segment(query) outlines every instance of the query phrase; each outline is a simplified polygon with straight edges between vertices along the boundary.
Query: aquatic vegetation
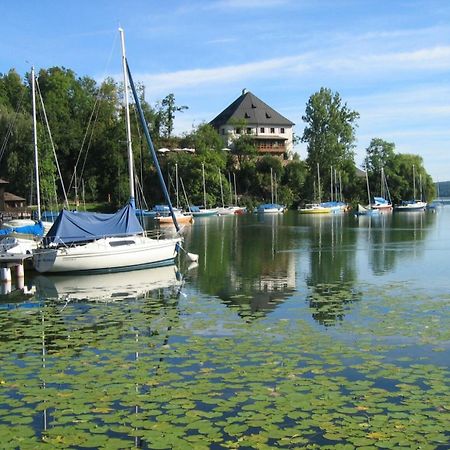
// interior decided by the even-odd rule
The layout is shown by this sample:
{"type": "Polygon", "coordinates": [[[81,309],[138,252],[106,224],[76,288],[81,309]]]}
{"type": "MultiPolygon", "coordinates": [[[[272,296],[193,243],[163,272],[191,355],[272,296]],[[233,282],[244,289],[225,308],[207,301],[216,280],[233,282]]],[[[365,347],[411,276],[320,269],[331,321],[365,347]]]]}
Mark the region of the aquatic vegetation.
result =
{"type": "Polygon", "coordinates": [[[256,448],[398,448],[444,448],[449,442],[448,424],[450,419],[449,360],[449,298],[431,298],[424,292],[408,292],[400,286],[391,286],[390,295],[380,295],[375,286],[359,287],[360,301],[353,303],[345,320],[331,328],[310,321],[310,307],[299,295],[292,296],[283,306],[285,314],[270,315],[258,314],[249,322],[242,317],[242,305],[226,307],[193,292],[185,297],[153,297],[109,303],[70,303],[65,307],[56,301],[37,302],[31,307],[24,306],[0,313],[1,360],[0,379],[0,438],[6,447],[38,448],[50,445],[54,448],[256,448]]]}

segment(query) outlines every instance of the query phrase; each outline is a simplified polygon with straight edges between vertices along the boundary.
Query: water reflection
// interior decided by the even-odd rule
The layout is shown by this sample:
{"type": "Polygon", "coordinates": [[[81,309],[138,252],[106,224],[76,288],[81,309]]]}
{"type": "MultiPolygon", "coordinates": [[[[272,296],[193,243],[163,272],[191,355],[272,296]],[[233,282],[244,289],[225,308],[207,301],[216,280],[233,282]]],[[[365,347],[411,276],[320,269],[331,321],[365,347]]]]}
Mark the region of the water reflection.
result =
{"type": "Polygon", "coordinates": [[[334,325],[338,321],[343,319],[349,303],[359,300],[361,296],[355,288],[358,274],[354,250],[356,242],[356,236],[351,229],[344,225],[349,218],[339,213],[338,215],[323,215],[301,217],[304,223],[309,225],[308,238],[309,262],[310,270],[306,277],[306,282],[309,292],[306,299],[312,311],[312,317],[319,323],[326,326],[334,325]]]}
{"type": "Polygon", "coordinates": [[[370,267],[374,275],[380,276],[390,272],[396,267],[398,263],[411,258],[415,258],[421,255],[425,252],[425,241],[432,225],[434,225],[436,218],[436,214],[429,214],[423,211],[411,212],[388,214],[384,214],[377,216],[361,216],[357,218],[356,223],[359,229],[359,235],[360,245],[367,248],[367,253],[370,267]]]}
{"type": "Polygon", "coordinates": [[[236,307],[242,315],[271,311],[293,294],[296,288],[295,254],[281,251],[289,248],[294,236],[284,224],[282,215],[250,215],[246,216],[228,216],[214,217],[196,222],[186,234],[186,245],[201,257],[195,275],[198,289],[206,294],[220,298],[229,306],[236,307]]]}
{"type": "Polygon", "coordinates": [[[170,265],[162,267],[125,272],[90,275],[37,275],[31,279],[31,284],[35,286],[37,296],[46,299],[57,299],[67,301],[78,301],[83,300],[109,302],[114,301],[140,298],[153,291],[163,289],[179,290],[182,282],[177,266],[170,265]]]}

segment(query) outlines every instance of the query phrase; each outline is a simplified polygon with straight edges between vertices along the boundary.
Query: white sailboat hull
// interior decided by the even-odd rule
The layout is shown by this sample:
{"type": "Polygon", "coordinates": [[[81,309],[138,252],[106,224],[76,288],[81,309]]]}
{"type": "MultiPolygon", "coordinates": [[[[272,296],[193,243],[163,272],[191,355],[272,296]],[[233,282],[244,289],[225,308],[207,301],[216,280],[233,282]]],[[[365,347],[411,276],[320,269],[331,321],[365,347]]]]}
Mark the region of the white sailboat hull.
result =
{"type": "Polygon", "coordinates": [[[181,239],[154,239],[144,236],[130,236],[126,237],[112,237],[104,238],[82,245],[76,245],[72,247],[46,248],[38,248],[33,253],[33,266],[39,272],[105,272],[131,270],[145,267],[160,266],[172,264],[177,252],[177,244],[181,239]]]}

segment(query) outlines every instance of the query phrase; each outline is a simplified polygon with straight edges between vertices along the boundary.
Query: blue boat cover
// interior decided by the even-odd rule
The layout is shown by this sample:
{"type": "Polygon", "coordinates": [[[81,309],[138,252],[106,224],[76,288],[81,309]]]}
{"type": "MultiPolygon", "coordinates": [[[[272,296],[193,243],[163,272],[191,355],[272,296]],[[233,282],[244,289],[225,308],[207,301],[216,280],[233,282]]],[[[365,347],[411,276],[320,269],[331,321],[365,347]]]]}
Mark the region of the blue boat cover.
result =
{"type": "Polygon", "coordinates": [[[374,197],[375,204],[383,205],[384,204],[388,204],[388,201],[385,199],[381,197],[374,197]]]}
{"type": "Polygon", "coordinates": [[[143,229],[136,216],[133,206],[129,203],[114,214],[93,213],[85,212],[74,212],[62,210],[44,239],[44,245],[55,244],[61,244],[68,245],[77,243],[93,241],[99,238],[117,236],[127,236],[142,233],[143,229]]]}
{"type": "Polygon", "coordinates": [[[2,229],[0,229],[0,236],[5,235],[12,234],[10,233],[30,234],[36,236],[43,236],[44,232],[44,227],[41,221],[39,221],[33,225],[29,225],[18,227],[14,227],[2,229]]]}

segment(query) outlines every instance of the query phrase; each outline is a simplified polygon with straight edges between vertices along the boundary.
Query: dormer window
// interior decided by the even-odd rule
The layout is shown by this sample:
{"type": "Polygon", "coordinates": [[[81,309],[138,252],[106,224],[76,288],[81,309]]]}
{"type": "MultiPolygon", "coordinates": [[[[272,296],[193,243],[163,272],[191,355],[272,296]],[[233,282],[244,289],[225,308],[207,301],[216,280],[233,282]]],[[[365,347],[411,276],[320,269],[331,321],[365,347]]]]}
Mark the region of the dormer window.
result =
{"type": "Polygon", "coordinates": [[[250,115],[246,112],[244,117],[248,119],[249,117],[250,119],[250,115]]]}
{"type": "Polygon", "coordinates": [[[253,104],[252,103],[251,108],[255,109],[256,107],[257,106],[253,104]]]}
{"type": "Polygon", "coordinates": [[[266,118],[269,118],[267,119],[271,118],[271,116],[267,111],[265,114],[266,118]]]}

